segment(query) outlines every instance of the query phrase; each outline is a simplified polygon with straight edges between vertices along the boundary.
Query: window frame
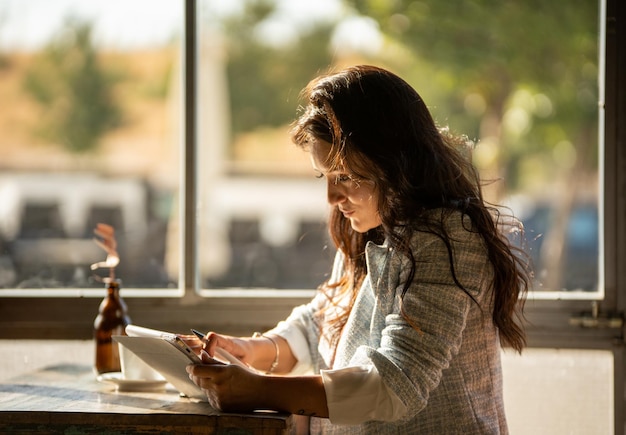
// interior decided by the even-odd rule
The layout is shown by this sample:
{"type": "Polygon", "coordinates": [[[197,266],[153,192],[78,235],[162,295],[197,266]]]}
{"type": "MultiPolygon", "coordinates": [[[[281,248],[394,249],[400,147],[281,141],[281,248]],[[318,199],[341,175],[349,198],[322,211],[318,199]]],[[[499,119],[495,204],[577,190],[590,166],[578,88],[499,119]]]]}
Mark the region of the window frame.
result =
{"type": "MultiPolygon", "coordinates": [[[[185,332],[192,327],[203,330],[217,330],[227,334],[248,335],[253,331],[268,329],[287,316],[293,307],[308,301],[314,291],[264,290],[217,290],[200,292],[196,268],[198,261],[196,207],[197,185],[196,145],[197,135],[197,29],[196,25],[197,5],[195,0],[185,0],[185,19],[184,148],[181,208],[184,219],[181,240],[183,256],[179,288],[175,290],[151,290],[152,297],[144,297],[145,290],[121,289],[133,323],[172,331],[185,332]]],[[[626,1],[606,0],[603,19],[605,23],[605,72],[601,80],[604,84],[604,150],[600,160],[604,173],[604,190],[600,204],[603,210],[604,248],[602,253],[605,285],[600,307],[600,313],[613,313],[622,319],[626,310],[626,222],[626,128],[622,122],[626,117],[626,1]]],[[[59,296],[42,290],[25,292],[16,291],[2,292],[0,299],[0,339],[92,339],[94,317],[105,291],[96,289],[72,289],[59,296]]],[[[624,410],[626,385],[623,367],[626,361],[624,353],[624,327],[616,329],[591,329],[572,326],[570,320],[575,313],[591,313],[591,300],[547,300],[530,298],[526,305],[528,343],[530,347],[559,348],[611,349],[614,356],[614,400],[615,434],[626,434],[624,410]]]]}
{"type": "MultiPolygon", "coordinates": [[[[286,316],[294,306],[309,301],[314,291],[253,290],[204,290],[201,297],[197,269],[198,260],[197,187],[197,132],[198,128],[197,85],[197,26],[198,8],[196,0],[185,0],[183,61],[184,65],[183,117],[184,129],[180,209],[183,215],[181,241],[182,251],[178,289],[149,289],[151,297],[145,297],[146,289],[122,289],[121,294],[128,306],[128,310],[133,323],[173,331],[187,331],[192,327],[204,330],[215,329],[231,334],[249,334],[253,331],[267,329],[286,316]]],[[[52,292],[41,289],[31,290],[6,290],[0,296],[0,339],[90,339],[93,333],[93,323],[101,300],[105,294],[103,289],[70,289],[52,292]]]]}
{"type": "MultiPolygon", "coordinates": [[[[153,296],[145,297],[146,290],[122,289],[133,323],[177,331],[185,331],[192,327],[244,334],[272,326],[287,315],[293,306],[309,301],[314,291],[237,289],[227,290],[200,290],[197,270],[198,259],[197,184],[197,152],[196,147],[198,131],[197,84],[197,1],[185,0],[184,75],[184,149],[180,208],[183,217],[181,273],[178,289],[149,290],[153,296]]],[[[626,271],[618,266],[626,260],[626,224],[622,217],[626,215],[626,177],[620,168],[626,166],[626,157],[622,148],[626,136],[618,121],[626,118],[624,84],[624,59],[624,51],[619,39],[624,40],[624,6],[616,0],[607,0],[605,14],[606,27],[605,116],[603,165],[604,169],[604,252],[605,290],[600,309],[622,313],[625,306],[626,271]]],[[[26,291],[3,291],[0,301],[0,338],[91,338],[92,325],[103,291],[96,289],[71,289],[58,296],[42,290],[26,291]]],[[[599,347],[598,338],[615,339],[615,331],[593,331],[574,329],[568,323],[573,312],[591,311],[591,300],[547,300],[531,298],[526,305],[530,346],[542,347],[567,346],[590,348],[599,347]]]]}

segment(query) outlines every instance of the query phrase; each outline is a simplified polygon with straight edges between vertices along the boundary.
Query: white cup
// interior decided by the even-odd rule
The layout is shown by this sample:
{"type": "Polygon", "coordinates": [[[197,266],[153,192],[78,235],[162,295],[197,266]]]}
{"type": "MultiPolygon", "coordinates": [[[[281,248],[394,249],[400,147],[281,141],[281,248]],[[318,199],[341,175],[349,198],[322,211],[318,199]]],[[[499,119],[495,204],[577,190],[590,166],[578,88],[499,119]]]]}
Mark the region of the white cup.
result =
{"type": "Polygon", "coordinates": [[[164,379],[157,371],[153,369],[134,353],[121,344],[119,344],[120,359],[122,375],[123,379],[130,380],[162,380],[164,379]]]}

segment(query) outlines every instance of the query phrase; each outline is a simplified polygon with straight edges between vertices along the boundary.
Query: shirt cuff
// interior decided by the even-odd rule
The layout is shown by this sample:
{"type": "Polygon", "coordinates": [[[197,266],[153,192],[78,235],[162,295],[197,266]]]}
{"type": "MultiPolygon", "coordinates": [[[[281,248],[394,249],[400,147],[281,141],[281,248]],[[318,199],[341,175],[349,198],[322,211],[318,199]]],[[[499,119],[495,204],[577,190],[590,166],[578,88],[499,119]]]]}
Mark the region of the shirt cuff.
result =
{"type": "Polygon", "coordinates": [[[306,337],[298,327],[285,321],[281,321],[272,329],[265,334],[271,334],[279,336],[286,340],[293,354],[297,361],[296,365],[292,369],[288,374],[295,375],[301,375],[313,372],[312,371],[312,362],[310,354],[308,342],[306,337]]]}
{"type": "Polygon", "coordinates": [[[407,413],[407,408],[395,394],[385,386],[375,366],[371,365],[364,365],[332,370],[322,370],[321,373],[326,395],[330,422],[334,424],[345,425],[357,424],[372,420],[387,421],[393,421],[401,419],[407,413]]]}

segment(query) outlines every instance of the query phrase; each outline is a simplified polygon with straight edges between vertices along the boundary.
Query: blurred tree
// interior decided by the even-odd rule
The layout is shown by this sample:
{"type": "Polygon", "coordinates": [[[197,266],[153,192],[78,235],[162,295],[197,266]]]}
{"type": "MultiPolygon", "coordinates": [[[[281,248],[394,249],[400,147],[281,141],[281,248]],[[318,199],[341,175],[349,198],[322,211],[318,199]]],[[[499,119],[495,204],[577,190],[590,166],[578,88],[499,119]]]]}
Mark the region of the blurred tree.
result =
{"type": "MultiPolygon", "coordinates": [[[[564,140],[571,141],[578,155],[579,170],[594,172],[597,168],[595,132],[597,123],[598,23],[598,3],[586,0],[569,0],[565,2],[502,0],[440,1],[436,0],[343,0],[359,13],[376,19],[381,29],[389,38],[402,42],[417,57],[437,66],[455,91],[451,90],[445,108],[465,118],[472,115],[478,122],[476,129],[468,131],[479,139],[489,139],[496,142],[490,166],[499,168],[496,176],[506,176],[510,188],[521,182],[519,167],[538,155],[553,169],[551,153],[564,140]],[[509,118],[514,127],[512,133],[503,123],[510,108],[514,108],[521,119],[509,118]],[[538,128],[525,128],[525,123],[535,123],[538,128]],[[525,92],[527,105],[519,96],[525,92]]],[[[407,76],[416,76],[415,72],[408,71],[407,76]]]]}
{"type": "Polygon", "coordinates": [[[122,120],[121,110],[115,101],[112,88],[116,80],[100,63],[97,51],[92,42],[92,24],[69,18],[53,40],[40,54],[26,75],[24,88],[45,108],[38,133],[47,138],[63,145],[73,152],[81,153],[93,150],[106,132],[120,125],[122,120]]]}
{"type": "MultiPolygon", "coordinates": [[[[9,59],[5,52],[1,49],[0,50],[0,72],[3,68],[4,69],[9,67],[9,59]]],[[[7,20],[8,12],[5,10],[0,9],[0,37],[2,34],[2,30],[7,20]]],[[[0,44],[2,42],[1,38],[0,40],[0,44]]]]}
{"type": "Polygon", "coordinates": [[[229,92],[231,100],[233,127],[235,133],[251,131],[260,126],[279,126],[289,122],[293,119],[300,89],[321,70],[326,70],[332,61],[329,45],[333,27],[333,23],[317,23],[301,31],[296,41],[286,41],[282,44],[273,44],[259,36],[259,29],[271,19],[276,11],[276,0],[246,0],[241,14],[230,17],[224,21],[223,28],[229,42],[228,53],[229,92]]]}
{"type": "MultiPolygon", "coordinates": [[[[374,17],[386,36],[405,45],[416,58],[436,66],[433,78],[449,86],[449,93],[442,102],[450,112],[449,123],[463,125],[461,118],[477,120],[475,128],[467,131],[480,141],[473,157],[484,179],[505,179],[506,183],[494,183],[485,190],[486,198],[499,203],[506,194],[521,190],[532,194],[535,202],[548,201],[555,214],[542,247],[537,273],[546,277],[542,284],[546,290],[563,289],[568,240],[567,229],[572,210],[590,193],[597,194],[598,178],[598,66],[599,2],[586,0],[567,0],[563,2],[546,2],[542,0],[463,0],[449,1],[427,0],[343,0],[359,13],[374,17]]],[[[409,71],[402,75],[415,79],[422,71],[409,71]]],[[[597,230],[590,238],[598,237],[597,230]]]]}

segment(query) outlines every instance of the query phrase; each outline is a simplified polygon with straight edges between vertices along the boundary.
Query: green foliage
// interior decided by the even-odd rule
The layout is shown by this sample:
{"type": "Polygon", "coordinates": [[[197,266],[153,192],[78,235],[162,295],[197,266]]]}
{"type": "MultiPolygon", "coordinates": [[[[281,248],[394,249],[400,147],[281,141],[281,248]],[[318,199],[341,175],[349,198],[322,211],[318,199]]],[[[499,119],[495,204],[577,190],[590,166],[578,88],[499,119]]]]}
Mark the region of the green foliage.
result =
{"type": "Polygon", "coordinates": [[[52,41],[42,52],[26,75],[24,83],[25,89],[46,109],[37,131],[48,139],[63,144],[69,151],[80,153],[92,150],[97,146],[100,138],[108,131],[120,125],[122,118],[121,111],[114,98],[112,89],[116,79],[102,66],[92,40],[92,24],[69,19],[52,41]]]}
{"type": "Polygon", "coordinates": [[[359,11],[376,19],[385,33],[402,41],[421,57],[458,73],[461,84],[477,86],[490,101],[503,100],[509,94],[512,84],[520,81],[545,84],[549,82],[559,83],[566,75],[568,79],[580,79],[585,62],[596,62],[597,24],[588,18],[596,16],[598,6],[594,1],[580,0],[570,0],[566,2],[547,2],[539,0],[469,0],[444,2],[435,0],[397,0],[392,2],[377,0],[345,0],[348,4],[352,3],[359,11]],[[580,68],[570,68],[573,64],[572,60],[576,60],[580,68]]]}
{"type": "Polygon", "coordinates": [[[426,77],[409,65],[403,73],[420,89],[431,85],[433,77],[442,85],[442,77],[451,78],[446,93],[438,103],[449,115],[450,124],[462,127],[463,131],[479,139],[485,135],[499,134],[499,165],[503,166],[510,186],[515,186],[517,180],[510,175],[519,174],[518,166],[526,159],[545,162],[548,168],[554,164],[552,150],[564,139],[570,141],[577,151],[580,168],[591,172],[597,168],[597,150],[595,138],[597,120],[598,26],[598,2],[585,0],[568,0],[564,2],[548,2],[540,0],[421,0],[343,0],[361,14],[374,17],[387,37],[404,44],[419,62],[430,64],[436,75],[426,77]],[[516,108],[525,110],[532,128],[524,129],[517,123],[522,133],[508,134],[503,121],[508,110],[516,108]],[[549,113],[519,106],[516,97],[521,92],[549,101],[551,109],[549,113]],[[475,113],[469,112],[466,104],[468,96],[479,96],[484,102],[484,111],[475,113]],[[558,126],[563,135],[550,135],[558,126]],[[491,131],[485,129],[490,119],[491,131]]]}
{"type": "Polygon", "coordinates": [[[140,95],[148,99],[157,100],[166,100],[170,91],[171,82],[174,71],[173,65],[169,63],[163,74],[156,74],[148,80],[146,80],[138,85],[140,85],[139,91],[140,95]]]}
{"type": "MultiPolygon", "coordinates": [[[[506,177],[508,188],[523,187],[522,168],[540,161],[546,178],[556,176],[554,169],[566,141],[573,150],[578,169],[591,173],[597,170],[598,28],[598,5],[595,1],[575,0],[560,2],[505,0],[342,0],[347,9],[375,19],[385,39],[385,50],[376,57],[362,54],[361,59],[392,68],[418,89],[439,123],[480,142],[484,138],[496,139],[497,145],[490,164],[506,177]]],[[[242,12],[220,23],[229,42],[228,59],[229,88],[235,133],[251,131],[261,125],[278,126],[293,118],[299,90],[314,76],[330,67],[334,60],[329,51],[332,34],[338,21],[312,25],[300,30],[299,39],[292,44],[270,45],[259,38],[258,29],[273,18],[276,11],[275,0],[244,0],[242,12]]]]}
{"type": "Polygon", "coordinates": [[[274,46],[262,41],[256,33],[261,23],[275,12],[275,3],[270,0],[252,0],[245,2],[244,12],[225,21],[224,28],[230,44],[228,61],[229,91],[232,109],[233,129],[235,133],[251,131],[260,126],[280,126],[293,119],[300,89],[321,70],[326,70],[332,61],[329,49],[330,38],[333,27],[329,24],[316,25],[303,32],[297,43],[274,46]]]}

